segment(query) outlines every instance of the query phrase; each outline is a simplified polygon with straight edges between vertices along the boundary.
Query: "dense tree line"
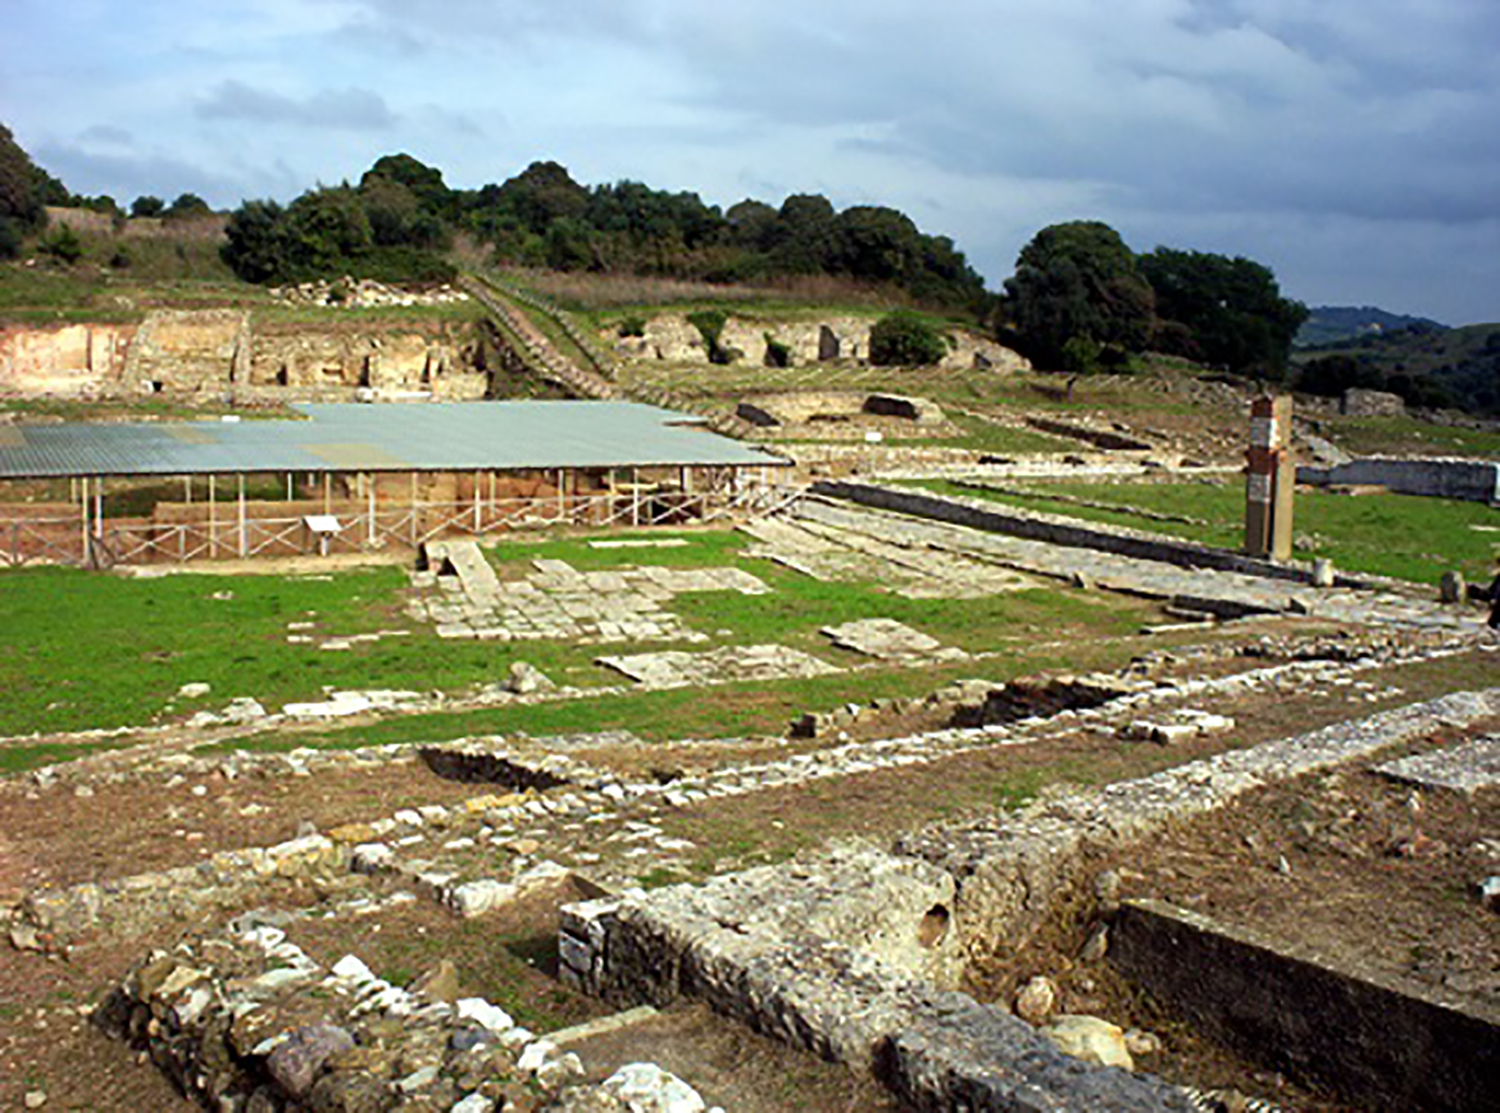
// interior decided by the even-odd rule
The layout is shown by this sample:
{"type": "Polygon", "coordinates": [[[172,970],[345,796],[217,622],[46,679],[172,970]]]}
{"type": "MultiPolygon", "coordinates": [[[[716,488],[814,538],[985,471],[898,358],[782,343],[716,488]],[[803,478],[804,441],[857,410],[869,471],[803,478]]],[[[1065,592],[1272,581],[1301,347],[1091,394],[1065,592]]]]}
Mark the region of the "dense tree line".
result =
{"type": "Polygon", "coordinates": [[[657,190],[631,180],[585,188],[556,162],[536,162],[509,180],[470,191],[448,189],[440,172],[405,154],[380,158],[357,185],[311,190],[284,208],[266,200],[245,203],[231,218],[226,259],[239,275],[253,281],[281,281],[342,271],[368,273],[421,263],[424,271],[441,270],[435,259],[455,231],[464,230],[490,246],[497,261],[557,269],[652,275],[717,282],[759,281],[788,275],[829,274],[900,289],[926,306],[977,312],[988,299],[982,279],[948,238],[924,234],[906,215],[887,207],[861,206],[838,211],[824,196],[794,195],[777,207],[749,199],[722,211],[693,193],[657,190]]]}
{"type": "Polygon", "coordinates": [[[11,258],[18,254],[24,237],[40,231],[46,224],[46,206],[58,190],[67,191],[49,175],[34,164],[26,152],[16,143],[10,130],[0,123],[0,258],[11,258]]]}
{"type": "MultiPolygon", "coordinates": [[[[722,211],[691,192],[664,192],[630,180],[586,188],[557,162],[535,162],[509,180],[474,190],[449,189],[440,171],[404,153],[379,158],[356,184],[315,188],[286,205],[270,200],[248,200],[229,216],[223,258],[240,277],[253,282],[284,282],[351,274],[394,281],[447,280],[455,273],[444,257],[459,230],[488,245],[497,261],[558,269],[640,274],[720,282],[753,282],[800,275],[831,275],[896,290],[924,307],[995,318],[998,333],[1042,367],[1078,376],[1100,368],[1126,368],[1140,352],[1163,351],[1223,369],[1275,379],[1283,377],[1292,340],[1308,310],[1283,296],[1270,269],[1251,260],[1162,247],[1137,256],[1110,226],[1094,220],[1045,227],[1023,248],[1001,298],[986,292],[982,279],[949,238],[923,233],[905,213],[876,205],[839,210],[822,195],[795,194],[776,206],[748,198],[722,211]]],[[[112,198],[77,198],[35,165],[0,126],[0,254],[14,254],[22,238],[44,226],[46,204],[83,204],[122,216],[112,198]]],[[[202,199],[186,192],[169,206],[158,197],[140,196],[131,206],[132,216],[191,217],[209,211],[202,199]]],[[[885,357],[929,358],[910,320],[899,319],[882,342],[885,357]]]]}
{"type": "MultiPolygon", "coordinates": [[[[1454,405],[1454,400],[1448,389],[1425,374],[1386,370],[1368,356],[1339,353],[1314,358],[1302,364],[1295,378],[1296,389],[1309,394],[1336,397],[1353,388],[1376,390],[1397,394],[1409,405],[1420,408],[1442,408],[1454,405]]],[[[1492,395],[1488,401],[1476,398],[1477,409],[1493,409],[1494,399],[1492,395]]]]}
{"type": "Polygon", "coordinates": [[[1000,331],[1039,366],[1068,372],[1074,377],[1101,368],[1126,368],[1132,356],[1148,351],[1179,355],[1208,366],[1280,380],[1285,373],[1292,341],[1308,310],[1301,303],[1283,298],[1272,270],[1249,259],[1159,247],[1144,255],[1135,255],[1112,227],[1094,220],[1057,224],[1042,230],[1022,249],[1000,310],[1000,331]]]}

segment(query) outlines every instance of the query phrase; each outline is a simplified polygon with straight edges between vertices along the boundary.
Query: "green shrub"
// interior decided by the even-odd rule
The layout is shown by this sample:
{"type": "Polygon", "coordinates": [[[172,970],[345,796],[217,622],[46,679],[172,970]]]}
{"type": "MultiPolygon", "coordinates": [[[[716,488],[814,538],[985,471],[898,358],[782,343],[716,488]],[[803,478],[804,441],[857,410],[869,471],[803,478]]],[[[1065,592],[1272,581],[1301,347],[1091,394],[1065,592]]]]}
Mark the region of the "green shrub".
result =
{"type": "Polygon", "coordinates": [[[618,336],[622,338],[644,337],[646,333],[647,322],[645,318],[638,316],[627,316],[620,321],[617,330],[618,336]]]}
{"type": "Polygon", "coordinates": [[[0,259],[7,259],[14,258],[20,254],[22,243],[21,231],[13,221],[4,217],[0,217],[0,259]]]}
{"type": "Polygon", "coordinates": [[[728,314],[723,310],[715,309],[697,311],[687,316],[687,321],[695,327],[703,338],[710,362],[717,365],[728,365],[744,354],[735,349],[723,346],[721,342],[722,331],[728,320],[728,314]]]}
{"type": "Polygon", "coordinates": [[[904,309],[894,311],[882,318],[871,330],[870,343],[870,361],[880,366],[925,366],[939,363],[947,353],[947,346],[943,336],[925,317],[913,311],[904,309]]]}
{"type": "Polygon", "coordinates": [[[74,230],[69,225],[63,225],[44,237],[39,246],[44,253],[63,263],[70,265],[79,261],[84,253],[83,244],[74,230]]]}
{"type": "Polygon", "coordinates": [[[770,333],[765,333],[764,337],[766,348],[765,364],[769,367],[778,368],[789,368],[792,363],[792,351],[788,345],[774,338],[770,333]]]}

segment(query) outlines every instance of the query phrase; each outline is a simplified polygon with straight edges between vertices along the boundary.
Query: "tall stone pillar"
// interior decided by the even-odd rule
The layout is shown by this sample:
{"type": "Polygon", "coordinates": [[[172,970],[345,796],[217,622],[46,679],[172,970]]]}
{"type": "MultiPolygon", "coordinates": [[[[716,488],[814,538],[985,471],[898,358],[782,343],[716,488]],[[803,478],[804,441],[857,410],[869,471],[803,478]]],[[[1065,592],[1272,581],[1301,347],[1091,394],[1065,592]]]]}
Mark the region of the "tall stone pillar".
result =
{"type": "Polygon", "coordinates": [[[1293,498],[1295,483],[1295,468],[1290,448],[1291,400],[1289,396],[1264,395],[1252,402],[1251,443],[1247,453],[1245,539],[1246,552],[1254,556],[1269,556],[1277,560],[1289,560],[1292,553],[1293,498]]]}

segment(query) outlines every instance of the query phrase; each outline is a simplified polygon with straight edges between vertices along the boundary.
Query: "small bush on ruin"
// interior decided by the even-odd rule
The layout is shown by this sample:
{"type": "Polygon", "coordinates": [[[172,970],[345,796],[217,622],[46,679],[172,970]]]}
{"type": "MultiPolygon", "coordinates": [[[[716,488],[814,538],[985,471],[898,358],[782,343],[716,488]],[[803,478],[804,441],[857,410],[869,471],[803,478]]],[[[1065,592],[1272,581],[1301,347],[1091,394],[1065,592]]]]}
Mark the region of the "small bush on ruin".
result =
{"type": "Polygon", "coordinates": [[[878,366],[925,366],[939,363],[948,351],[943,335],[922,315],[910,310],[900,309],[886,315],[872,328],[870,336],[870,361],[878,366]]]}

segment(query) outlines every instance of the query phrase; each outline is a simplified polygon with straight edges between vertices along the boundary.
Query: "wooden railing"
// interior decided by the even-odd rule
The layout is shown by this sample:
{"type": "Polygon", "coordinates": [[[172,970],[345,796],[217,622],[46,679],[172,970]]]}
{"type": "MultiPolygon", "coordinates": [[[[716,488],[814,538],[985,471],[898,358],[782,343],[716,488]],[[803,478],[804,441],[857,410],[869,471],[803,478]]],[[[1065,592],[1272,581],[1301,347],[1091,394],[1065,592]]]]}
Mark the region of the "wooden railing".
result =
{"type": "Polygon", "coordinates": [[[786,486],[751,485],[735,491],[606,493],[560,498],[479,499],[462,503],[433,503],[336,514],[343,528],[323,543],[308,530],[303,517],[233,519],[214,522],[107,522],[85,539],[77,518],[6,519],[0,522],[0,568],[44,563],[108,568],[116,564],[180,563],[319,553],[352,553],[398,547],[415,550],[425,541],[444,536],[491,537],[517,530],[561,527],[642,528],[711,523],[738,517],[760,517],[780,512],[795,503],[803,489],[786,486]]]}

